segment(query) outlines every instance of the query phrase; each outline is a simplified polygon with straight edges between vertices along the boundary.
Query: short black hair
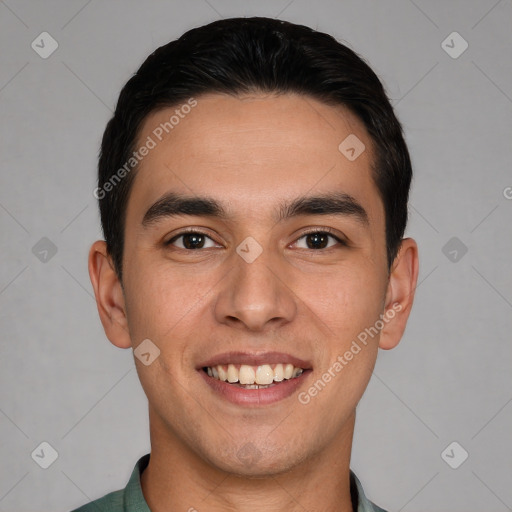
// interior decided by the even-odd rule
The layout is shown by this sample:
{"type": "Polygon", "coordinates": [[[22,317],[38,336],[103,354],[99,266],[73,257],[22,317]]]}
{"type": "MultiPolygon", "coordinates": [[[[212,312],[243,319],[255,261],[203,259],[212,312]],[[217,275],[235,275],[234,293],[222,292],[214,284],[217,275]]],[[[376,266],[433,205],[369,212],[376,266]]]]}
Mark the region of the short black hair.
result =
{"type": "Polygon", "coordinates": [[[363,122],[374,146],[372,176],[384,205],[388,270],[396,257],[406,226],[408,214],[407,205],[412,173],[410,158],[401,127],[379,79],[366,62],[352,50],[329,35],[306,26],[264,17],[222,19],[188,31],[179,38],[160,47],[150,55],[122,89],[112,118],[107,124],[102,140],[99,158],[97,198],[99,202],[102,227],[108,250],[118,276],[121,281],[126,210],[134,175],[126,164],[131,160],[135,172],[133,156],[141,126],[148,115],[158,110],[179,105],[206,93],[237,95],[248,93],[296,93],[308,96],[333,106],[344,106],[363,122]]]}

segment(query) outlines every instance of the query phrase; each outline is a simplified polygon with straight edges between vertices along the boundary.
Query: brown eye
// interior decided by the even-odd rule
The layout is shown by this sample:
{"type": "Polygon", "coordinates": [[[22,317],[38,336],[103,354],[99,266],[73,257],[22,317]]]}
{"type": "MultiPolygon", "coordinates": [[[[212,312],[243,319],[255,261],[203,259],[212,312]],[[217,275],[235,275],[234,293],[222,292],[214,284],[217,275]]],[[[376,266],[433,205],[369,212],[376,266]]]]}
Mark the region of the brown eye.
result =
{"type": "Polygon", "coordinates": [[[307,249],[318,250],[329,248],[338,244],[342,245],[346,245],[342,240],[328,232],[324,231],[317,231],[313,232],[307,233],[299,238],[296,243],[299,248],[303,248],[307,249]]]}
{"type": "Polygon", "coordinates": [[[306,235],[306,243],[309,249],[322,249],[327,247],[329,240],[329,236],[325,233],[315,233],[306,235]]]}
{"type": "Polygon", "coordinates": [[[194,250],[215,247],[216,245],[214,241],[209,237],[203,233],[193,232],[185,232],[187,233],[182,233],[174,237],[165,244],[168,245],[172,245],[179,248],[189,250],[194,250]]]}

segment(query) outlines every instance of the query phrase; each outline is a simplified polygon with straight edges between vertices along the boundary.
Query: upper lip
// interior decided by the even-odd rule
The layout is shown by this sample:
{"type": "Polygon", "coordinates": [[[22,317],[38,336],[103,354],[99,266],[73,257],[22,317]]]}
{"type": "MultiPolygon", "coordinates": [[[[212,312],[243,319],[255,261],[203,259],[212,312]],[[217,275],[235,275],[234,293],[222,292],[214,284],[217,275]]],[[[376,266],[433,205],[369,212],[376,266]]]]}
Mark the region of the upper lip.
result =
{"type": "Polygon", "coordinates": [[[238,352],[228,352],[216,355],[198,365],[198,369],[206,367],[213,367],[218,365],[239,364],[244,364],[257,366],[265,364],[276,364],[280,363],[287,364],[289,363],[298,368],[307,369],[311,369],[311,364],[310,362],[285,353],[272,351],[270,352],[259,352],[255,353],[236,351],[238,352]]]}

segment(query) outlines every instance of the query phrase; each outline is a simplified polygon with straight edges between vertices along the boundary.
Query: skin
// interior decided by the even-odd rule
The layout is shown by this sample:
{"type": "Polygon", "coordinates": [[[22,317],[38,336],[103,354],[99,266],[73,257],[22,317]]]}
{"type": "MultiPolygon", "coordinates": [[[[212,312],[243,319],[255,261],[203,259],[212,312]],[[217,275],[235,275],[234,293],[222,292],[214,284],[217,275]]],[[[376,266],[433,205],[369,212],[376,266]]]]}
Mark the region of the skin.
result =
{"type": "MultiPolygon", "coordinates": [[[[362,123],[347,110],[294,94],[230,96],[213,94],[197,97],[198,105],[140,162],[127,207],[122,285],[117,278],[104,241],[96,241],[90,249],[89,270],[106,336],[117,347],[134,348],[148,337],[162,352],[148,367],[135,358],[136,369],[149,403],[151,459],[141,478],[144,495],[152,512],[169,510],[248,511],[350,511],[349,468],[356,407],[371,377],[378,351],[395,347],[402,337],[413,301],[418,272],[418,252],[415,240],[405,238],[389,272],[386,259],[384,207],[371,176],[372,142],[362,123]],[[214,393],[195,370],[200,361],[230,350],[261,352],[276,350],[310,361],[313,369],[304,385],[288,398],[264,407],[245,407],[232,404],[214,393]],[[304,215],[276,221],[276,213],[282,201],[334,191],[346,192],[364,207],[368,216],[367,226],[350,215],[304,215]],[[225,206],[226,219],[183,215],[161,219],[145,227],[141,223],[147,209],[167,192],[212,197],[225,206]],[[358,335],[394,306],[396,315],[306,406],[299,402],[297,394],[306,390],[346,352],[358,335]],[[163,244],[191,226],[207,234],[207,248],[191,250],[179,247],[183,237],[170,246],[163,244]],[[304,230],[329,228],[349,245],[342,245],[330,237],[328,248],[308,248],[304,230]],[[349,134],[355,134],[367,148],[355,161],[349,161],[337,148],[349,134]],[[236,253],[236,247],[250,235],[264,250],[254,262],[248,263],[236,253]],[[248,464],[238,453],[247,444],[254,459],[248,464]]],[[[147,118],[138,137],[141,144],[177,107],[156,112],[147,118]]]]}

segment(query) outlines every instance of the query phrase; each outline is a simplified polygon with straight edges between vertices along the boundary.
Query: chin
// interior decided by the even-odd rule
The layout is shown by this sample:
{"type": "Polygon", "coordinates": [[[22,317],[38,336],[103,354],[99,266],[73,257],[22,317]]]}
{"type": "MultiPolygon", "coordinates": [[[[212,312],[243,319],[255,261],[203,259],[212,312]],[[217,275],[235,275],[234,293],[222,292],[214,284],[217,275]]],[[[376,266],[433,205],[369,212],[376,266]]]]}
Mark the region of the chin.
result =
{"type": "Polygon", "coordinates": [[[255,444],[249,442],[242,445],[242,447],[236,451],[221,459],[218,457],[214,457],[210,461],[216,468],[239,478],[258,479],[264,479],[288,472],[301,462],[305,457],[297,457],[301,459],[296,461],[288,451],[282,447],[271,451],[267,449],[260,450],[255,444]]]}

